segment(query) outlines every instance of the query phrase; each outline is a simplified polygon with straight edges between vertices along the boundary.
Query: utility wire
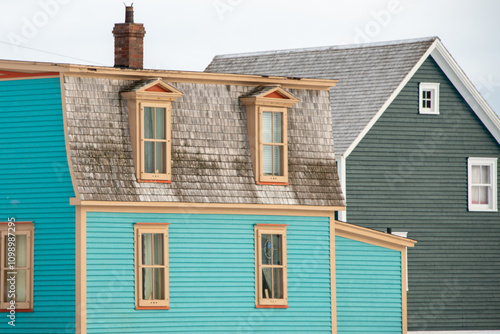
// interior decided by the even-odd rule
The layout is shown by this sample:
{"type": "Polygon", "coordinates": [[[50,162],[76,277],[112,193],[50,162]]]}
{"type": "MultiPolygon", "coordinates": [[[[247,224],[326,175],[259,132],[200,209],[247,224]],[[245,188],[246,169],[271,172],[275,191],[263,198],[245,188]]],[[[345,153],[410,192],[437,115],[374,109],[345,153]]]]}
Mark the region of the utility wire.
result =
{"type": "Polygon", "coordinates": [[[98,65],[107,66],[106,64],[98,63],[100,62],[91,61],[79,58],[77,58],[56,53],[46,51],[29,47],[19,45],[3,41],[0,41],[0,43],[22,48],[35,51],[44,53],[58,56],[70,59],[72,59],[85,62],[86,63],[94,64],[98,65]]]}

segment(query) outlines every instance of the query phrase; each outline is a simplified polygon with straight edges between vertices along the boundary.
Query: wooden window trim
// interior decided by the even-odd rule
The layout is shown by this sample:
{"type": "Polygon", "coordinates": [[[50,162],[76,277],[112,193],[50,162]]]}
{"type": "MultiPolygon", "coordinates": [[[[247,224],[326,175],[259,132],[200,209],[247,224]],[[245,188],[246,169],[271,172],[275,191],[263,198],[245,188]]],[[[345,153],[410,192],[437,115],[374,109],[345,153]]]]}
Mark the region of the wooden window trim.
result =
{"type": "Polygon", "coordinates": [[[128,116],[133,158],[136,177],[138,182],[171,183],[171,103],[175,101],[184,94],[161,79],[157,79],[142,87],[135,90],[122,92],[121,95],[127,102],[128,116]],[[166,160],[166,169],[165,173],[144,173],[144,151],[143,146],[144,134],[144,107],[166,108],[166,129],[167,145],[165,154],[166,160]]]}
{"type": "Polygon", "coordinates": [[[140,144],[139,148],[140,152],[140,177],[139,182],[156,181],[171,181],[171,104],[168,102],[164,103],[146,102],[139,102],[140,122],[140,144]],[[161,108],[165,108],[166,112],[165,117],[165,140],[150,139],[146,140],[144,134],[144,107],[161,108]],[[164,151],[166,162],[166,173],[145,173],[145,155],[144,144],[146,141],[153,142],[165,142],[166,144],[165,153],[164,151]]]}
{"type": "Polygon", "coordinates": [[[137,310],[159,310],[161,309],[166,310],[170,309],[169,298],[169,253],[168,240],[169,242],[168,229],[169,223],[136,223],[134,227],[134,239],[135,261],[134,265],[135,271],[135,306],[137,310]],[[141,237],[142,233],[159,233],[164,234],[163,243],[164,241],[164,247],[163,251],[164,263],[163,267],[164,271],[165,300],[152,300],[154,301],[144,300],[141,298],[142,284],[142,278],[141,271],[142,267],[141,263],[142,253],[142,239],[141,237]]]}
{"type": "Polygon", "coordinates": [[[259,184],[288,184],[288,146],[287,123],[287,108],[263,106],[260,106],[258,111],[259,123],[259,165],[259,184]],[[263,138],[263,112],[282,113],[282,143],[264,143],[263,138]],[[278,146],[283,148],[283,154],[281,162],[280,162],[283,167],[283,175],[264,175],[264,169],[263,164],[264,160],[263,153],[263,149],[264,145],[271,146],[278,146]]]}
{"type": "Polygon", "coordinates": [[[497,169],[497,158],[481,158],[469,157],[468,160],[468,210],[472,212],[498,212],[497,202],[498,200],[497,196],[498,192],[497,169]],[[490,166],[490,204],[472,204],[472,189],[473,185],[472,180],[472,166],[490,166]]]}
{"type": "Polygon", "coordinates": [[[286,229],[288,225],[268,224],[257,224],[254,226],[255,238],[255,301],[256,308],[288,308],[287,277],[287,238],[286,229]],[[263,234],[278,234],[282,235],[282,257],[283,264],[279,266],[273,265],[269,265],[272,267],[274,266],[283,268],[283,299],[268,299],[262,298],[260,293],[263,282],[261,272],[263,266],[261,258],[262,257],[261,236],[263,234]]]}
{"type": "MultiPolygon", "coordinates": [[[[34,267],[34,225],[30,222],[15,222],[15,235],[27,235],[27,265],[24,269],[27,271],[26,278],[26,288],[27,302],[16,302],[15,312],[33,312],[33,306],[34,275],[33,271],[34,267]]],[[[4,278],[5,270],[8,269],[5,259],[5,236],[8,235],[9,227],[9,222],[0,222],[0,258],[1,256],[0,263],[0,291],[4,292],[4,278]]],[[[3,295],[0,299],[0,312],[9,312],[10,302],[3,302],[3,295]]]]}
{"type": "Polygon", "coordinates": [[[419,113],[422,114],[435,115],[439,115],[439,102],[440,98],[439,89],[440,83],[433,83],[421,82],[419,85],[419,96],[418,100],[419,106],[419,113]],[[431,108],[423,107],[422,103],[424,99],[422,93],[425,91],[431,91],[435,93],[431,98],[431,108]]]}

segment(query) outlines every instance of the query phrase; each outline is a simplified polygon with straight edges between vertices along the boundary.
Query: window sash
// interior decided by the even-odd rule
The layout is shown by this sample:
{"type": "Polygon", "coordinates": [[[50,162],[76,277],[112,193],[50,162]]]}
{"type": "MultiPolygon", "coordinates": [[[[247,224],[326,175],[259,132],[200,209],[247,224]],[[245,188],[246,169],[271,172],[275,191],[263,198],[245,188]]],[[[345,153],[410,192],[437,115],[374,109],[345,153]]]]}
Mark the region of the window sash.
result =
{"type": "Polygon", "coordinates": [[[496,178],[497,174],[497,162],[496,158],[468,158],[468,193],[469,211],[497,211],[497,182],[496,178]]]}
{"type": "Polygon", "coordinates": [[[259,113],[260,121],[259,150],[260,164],[259,180],[262,182],[287,182],[288,177],[287,134],[287,113],[286,108],[266,107],[261,107],[259,113]]]}
{"type": "Polygon", "coordinates": [[[140,223],[135,225],[136,245],[135,267],[136,271],[136,308],[156,308],[154,307],[168,308],[169,304],[169,287],[168,242],[168,225],[159,223],[153,224],[148,224],[140,223]],[[143,236],[151,234],[151,243],[143,243],[143,236]],[[156,236],[161,234],[162,248],[159,252],[155,245],[161,240],[156,236]],[[147,272],[151,273],[150,277],[151,279],[150,284],[144,281],[144,277],[147,272]],[[151,290],[151,294],[148,294],[149,298],[144,298],[144,292],[151,290]],[[144,254],[144,247],[149,248],[150,254],[144,254]],[[161,255],[162,263],[156,263],[159,255],[161,255]],[[161,284],[160,289],[155,289],[156,284],[161,284]],[[162,273],[157,277],[156,273],[162,273]],[[158,296],[157,291],[162,296],[158,296]]]}
{"type": "Polygon", "coordinates": [[[420,83],[419,88],[419,113],[422,114],[435,114],[435,115],[439,114],[439,83],[420,83]]]}
{"type": "Polygon", "coordinates": [[[10,306],[10,299],[6,292],[8,288],[7,278],[12,276],[11,272],[17,272],[16,277],[16,296],[22,295],[22,301],[16,301],[16,309],[32,309],[33,293],[33,224],[15,223],[16,246],[16,263],[13,270],[10,268],[7,256],[8,251],[6,241],[9,234],[8,224],[0,223],[0,272],[0,309],[5,310],[10,306]],[[17,236],[25,236],[25,242],[18,243],[17,236]],[[20,253],[24,254],[24,263],[18,263],[20,253]],[[18,247],[24,246],[22,250],[18,247]],[[23,283],[21,287],[20,283],[23,283]]]}
{"type": "Polygon", "coordinates": [[[171,176],[171,157],[170,159],[171,145],[170,112],[170,106],[166,104],[142,103],[140,106],[140,117],[141,121],[140,130],[140,157],[141,179],[146,180],[170,180],[171,176]]]}
{"type": "Polygon", "coordinates": [[[255,225],[256,251],[256,306],[285,306],[288,304],[287,291],[287,281],[286,226],[275,226],[255,225]],[[263,235],[271,235],[271,247],[270,261],[263,261],[263,255],[265,251],[263,244],[263,235]],[[275,261],[275,247],[272,245],[275,241],[273,236],[281,236],[280,255],[280,261],[275,261]],[[282,298],[274,298],[278,285],[282,298]],[[265,294],[264,283],[264,277],[269,278],[265,280],[271,284],[266,283],[269,288],[265,294]],[[276,276],[280,276],[279,280],[275,280],[276,276]],[[276,274],[281,271],[281,275],[276,274]]]}

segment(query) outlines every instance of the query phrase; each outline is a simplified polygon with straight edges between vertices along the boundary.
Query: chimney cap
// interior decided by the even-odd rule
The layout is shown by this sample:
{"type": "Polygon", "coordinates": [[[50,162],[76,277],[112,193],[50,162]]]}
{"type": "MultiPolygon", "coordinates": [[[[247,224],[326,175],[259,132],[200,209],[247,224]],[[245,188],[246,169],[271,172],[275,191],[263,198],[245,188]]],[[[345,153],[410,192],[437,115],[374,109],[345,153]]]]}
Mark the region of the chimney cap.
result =
{"type": "Polygon", "coordinates": [[[133,3],[129,6],[125,5],[126,8],[125,23],[134,23],[134,16],[133,3]]]}

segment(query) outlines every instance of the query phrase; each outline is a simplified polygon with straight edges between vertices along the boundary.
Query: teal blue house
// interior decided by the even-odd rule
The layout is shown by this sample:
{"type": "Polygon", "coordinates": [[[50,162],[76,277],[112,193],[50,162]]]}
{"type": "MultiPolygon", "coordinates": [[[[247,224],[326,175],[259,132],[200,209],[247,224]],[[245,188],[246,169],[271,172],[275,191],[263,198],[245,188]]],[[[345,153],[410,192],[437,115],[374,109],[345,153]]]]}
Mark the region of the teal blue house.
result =
{"type": "Polygon", "coordinates": [[[134,23],[131,7],[127,7],[127,22],[115,26],[115,68],[0,60],[0,150],[3,160],[0,178],[0,315],[0,333],[44,334],[55,333],[256,333],[268,330],[277,333],[406,333],[406,248],[415,246],[414,240],[342,222],[334,218],[346,207],[336,164],[329,92],[335,80],[151,70],[142,70],[142,25],[134,23]],[[121,52],[127,44],[131,52],[121,52]]]}
{"type": "Polygon", "coordinates": [[[361,333],[376,328],[385,333],[406,333],[406,248],[415,245],[412,240],[337,221],[334,214],[344,209],[344,199],[336,170],[329,99],[331,80],[272,78],[258,76],[159,71],[0,61],[0,105],[3,163],[1,208],[2,312],[6,316],[0,326],[2,333],[213,333],[258,332],[269,329],[276,332],[361,333]],[[277,151],[268,156],[266,147],[277,151]]]}
{"type": "Polygon", "coordinates": [[[499,197],[500,120],[469,80],[439,39],[431,38],[380,43],[217,56],[207,68],[208,72],[242,73],[335,79],[340,80],[331,90],[332,119],[336,159],[341,182],[346,198],[346,212],[339,212],[338,220],[382,231],[391,230],[419,241],[418,246],[408,251],[408,330],[413,333],[500,333],[500,226],[499,197]]]}

